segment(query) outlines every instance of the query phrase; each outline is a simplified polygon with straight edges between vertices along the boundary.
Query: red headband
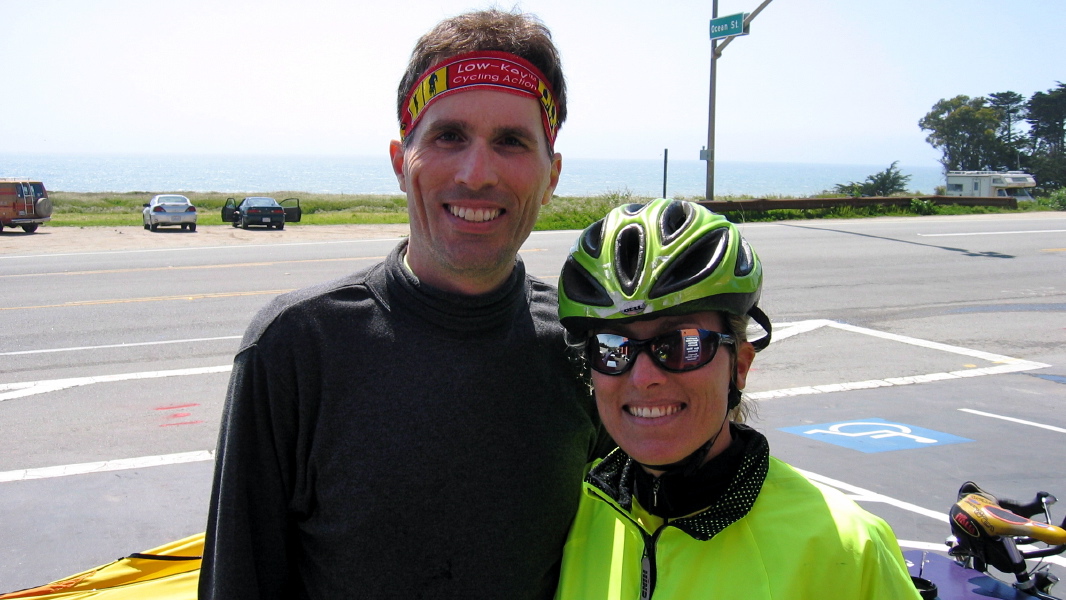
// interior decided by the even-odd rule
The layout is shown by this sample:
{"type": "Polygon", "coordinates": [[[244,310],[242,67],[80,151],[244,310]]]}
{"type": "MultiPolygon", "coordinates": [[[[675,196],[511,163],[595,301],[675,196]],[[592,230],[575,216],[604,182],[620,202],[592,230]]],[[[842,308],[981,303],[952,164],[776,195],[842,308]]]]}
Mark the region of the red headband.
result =
{"type": "Polygon", "coordinates": [[[426,107],[436,99],[456,92],[484,88],[531,97],[539,100],[542,108],[542,122],[549,146],[553,149],[558,127],[558,121],[555,95],[546,79],[537,68],[527,61],[510,53],[494,51],[481,51],[463,54],[446,59],[427,70],[407,94],[401,120],[400,134],[402,140],[415,128],[426,107]]]}

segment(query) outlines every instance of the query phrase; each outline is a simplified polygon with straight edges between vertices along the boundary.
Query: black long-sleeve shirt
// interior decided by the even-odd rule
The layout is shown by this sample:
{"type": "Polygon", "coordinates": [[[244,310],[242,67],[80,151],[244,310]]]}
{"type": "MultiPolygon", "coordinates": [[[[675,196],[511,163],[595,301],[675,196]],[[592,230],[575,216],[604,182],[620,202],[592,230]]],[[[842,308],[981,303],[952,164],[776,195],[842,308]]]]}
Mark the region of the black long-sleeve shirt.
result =
{"type": "Polygon", "coordinates": [[[526,276],[520,259],[508,283],[496,292],[476,297],[454,295],[422,285],[402,265],[403,243],[382,264],[336,281],[281,296],[256,316],[235,359],[220,435],[200,588],[200,598],[551,598],[555,588],[562,547],[579,499],[583,467],[605,444],[587,385],[566,358],[553,287],[526,276]]]}

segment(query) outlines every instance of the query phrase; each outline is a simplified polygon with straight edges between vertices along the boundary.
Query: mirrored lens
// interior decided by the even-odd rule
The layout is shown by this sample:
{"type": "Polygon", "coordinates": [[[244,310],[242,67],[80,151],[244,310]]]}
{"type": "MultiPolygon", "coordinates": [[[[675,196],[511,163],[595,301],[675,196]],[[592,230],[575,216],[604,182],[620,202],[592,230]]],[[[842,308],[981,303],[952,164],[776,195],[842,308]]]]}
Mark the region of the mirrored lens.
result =
{"type": "Polygon", "coordinates": [[[700,329],[680,329],[646,340],[637,340],[615,334],[603,333],[590,338],[587,344],[586,352],[592,368],[601,373],[612,375],[620,375],[629,369],[641,351],[647,348],[651,357],[663,369],[673,372],[683,372],[701,367],[713,359],[721,343],[734,344],[733,338],[728,335],[700,329]]]}

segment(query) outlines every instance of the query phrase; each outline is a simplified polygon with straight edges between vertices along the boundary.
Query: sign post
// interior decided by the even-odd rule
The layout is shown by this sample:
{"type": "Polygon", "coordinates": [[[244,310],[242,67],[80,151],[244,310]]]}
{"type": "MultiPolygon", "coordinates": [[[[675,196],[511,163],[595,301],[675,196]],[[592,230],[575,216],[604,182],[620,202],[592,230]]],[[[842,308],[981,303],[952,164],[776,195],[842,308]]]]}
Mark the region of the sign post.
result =
{"type": "Polygon", "coordinates": [[[773,0],[765,0],[751,13],[740,13],[718,18],[718,0],[713,0],[712,7],[712,18],[710,22],[711,53],[710,72],[708,139],[706,149],[701,151],[700,158],[707,161],[705,201],[714,201],[715,104],[716,90],[716,62],[721,53],[734,37],[749,34],[750,22],[773,0]],[[722,46],[718,46],[718,39],[724,39],[722,46]]]}

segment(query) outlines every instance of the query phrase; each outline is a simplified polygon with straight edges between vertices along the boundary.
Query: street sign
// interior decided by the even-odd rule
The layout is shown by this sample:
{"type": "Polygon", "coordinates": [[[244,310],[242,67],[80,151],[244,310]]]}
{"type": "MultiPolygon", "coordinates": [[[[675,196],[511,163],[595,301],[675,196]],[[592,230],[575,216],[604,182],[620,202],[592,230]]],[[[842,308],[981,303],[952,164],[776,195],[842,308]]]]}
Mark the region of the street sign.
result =
{"type": "Polygon", "coordinates": [[[739,13],[731,15],[710,20],[710,39],[712,40],[741,35],[747,35],[749,32],[749,28],[744,26],[744,21],[748,13],[739,13]]]}

